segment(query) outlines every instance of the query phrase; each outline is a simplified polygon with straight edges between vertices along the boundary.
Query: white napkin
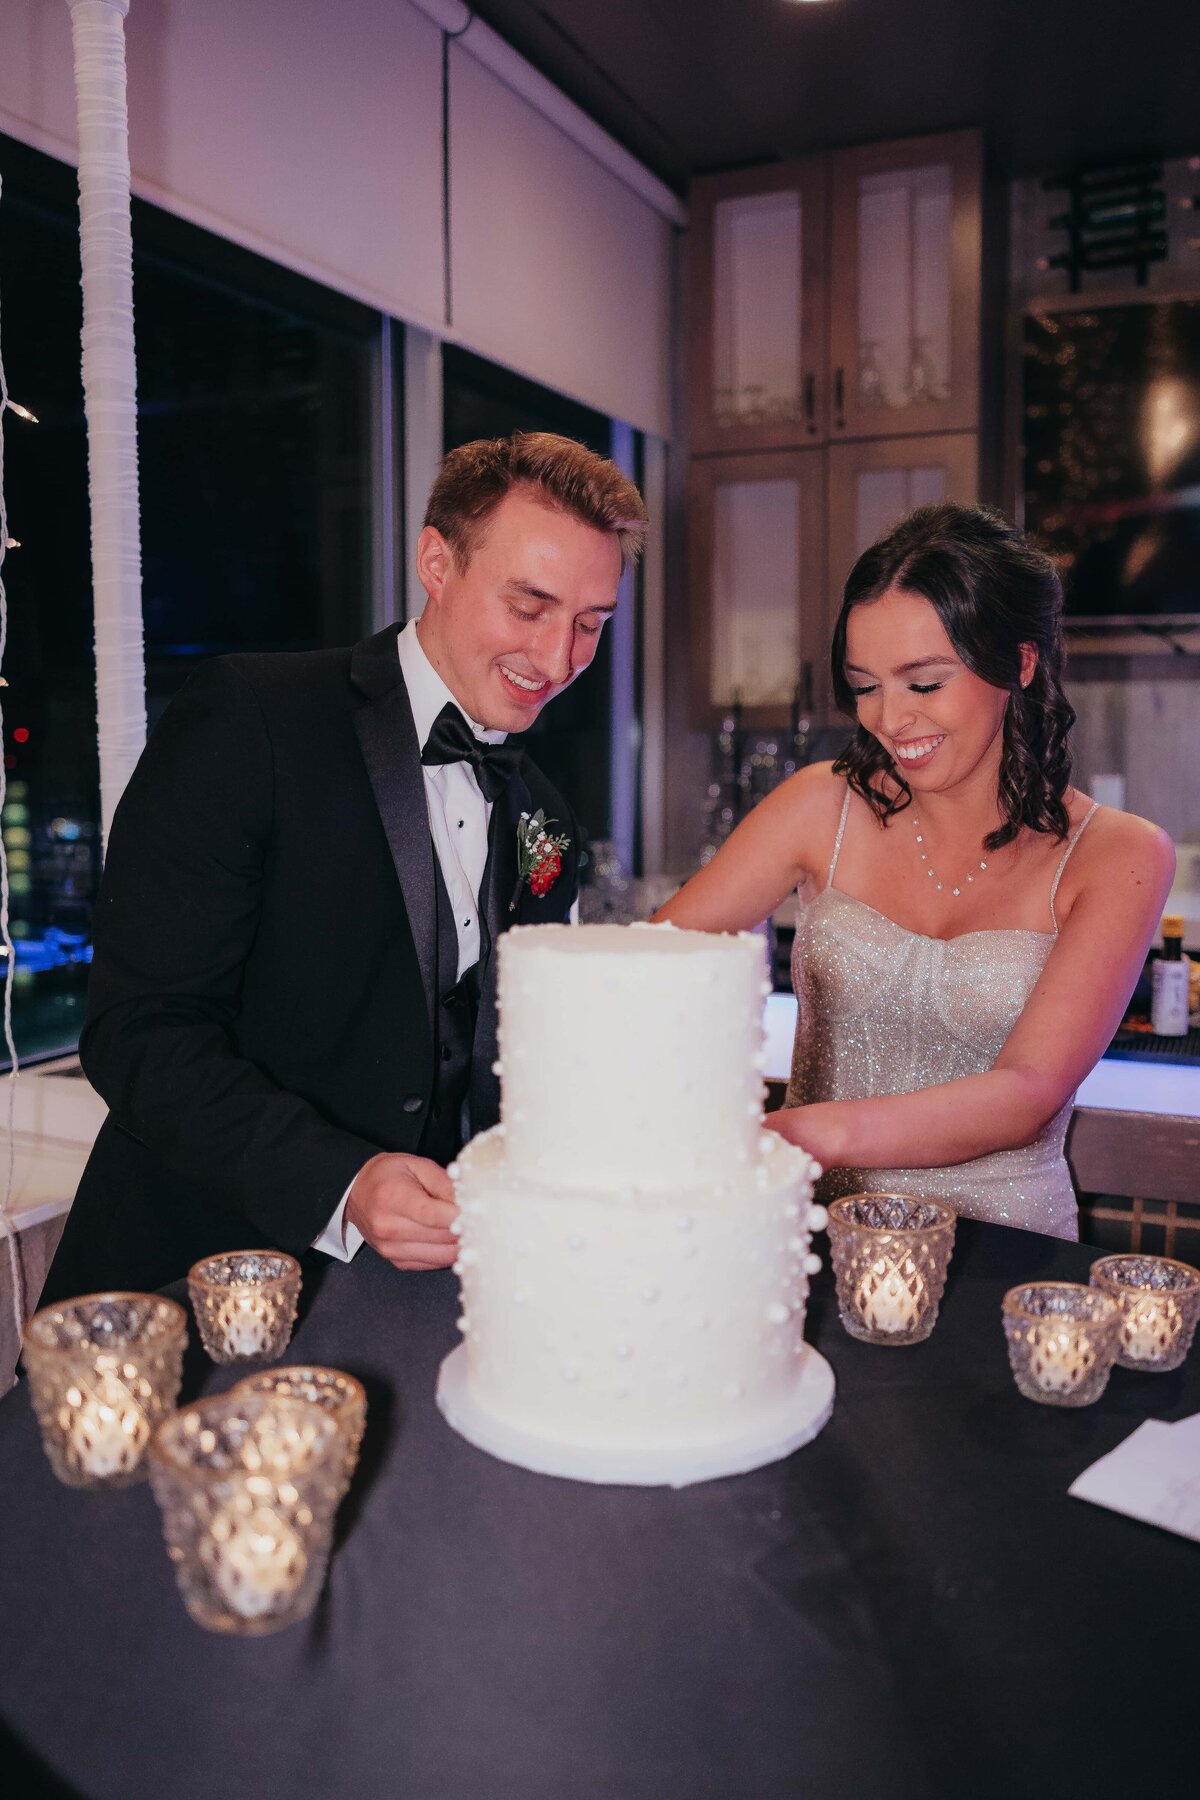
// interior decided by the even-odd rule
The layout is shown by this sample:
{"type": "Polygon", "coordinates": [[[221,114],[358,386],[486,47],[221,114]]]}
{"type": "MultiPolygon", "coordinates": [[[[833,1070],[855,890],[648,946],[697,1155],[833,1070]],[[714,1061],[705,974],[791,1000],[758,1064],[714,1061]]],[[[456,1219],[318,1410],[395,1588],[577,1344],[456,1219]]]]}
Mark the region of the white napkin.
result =
{"type": "Polygon", "coordinates": [[[1200,1542],[1200,1413],[1177,1422],[1145,1421],[1111,1452],[1085,1470],[1069,1488],[1070,1495],[1172,1531],[1200,1542]]]}

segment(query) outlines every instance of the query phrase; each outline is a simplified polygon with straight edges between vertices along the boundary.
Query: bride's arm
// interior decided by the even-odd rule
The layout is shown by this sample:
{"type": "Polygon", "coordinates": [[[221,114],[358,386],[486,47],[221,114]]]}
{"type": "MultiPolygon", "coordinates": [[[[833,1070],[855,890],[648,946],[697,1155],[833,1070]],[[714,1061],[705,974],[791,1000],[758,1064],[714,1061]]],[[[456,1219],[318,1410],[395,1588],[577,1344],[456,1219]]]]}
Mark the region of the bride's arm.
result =
{"type": "Polygon", "coordinates": [[[815,1104],[772,1114],[767,1124],[806,1148],[826,1167],[911,1168],[946,1166],[1033,1141],[1104,1053],[1120,1021],[1157,928],[1174,873],[1174,849],[1166,834],[1145,820],[1112,812],[1098,816],[1071,859],[1077,889],[1043,972],[991,1070],[908,1094],[815,1104]]]}
{"type": "Polygon", "coordinates": [[[770,792],[739,825],[708,864],[654,915],[653,922],[707,931],[734,931],[758,927],[816,866],[814,856],[831,846],[845,789],[842,779],[832,776],[830,763],[808,766],[770,792]]]}

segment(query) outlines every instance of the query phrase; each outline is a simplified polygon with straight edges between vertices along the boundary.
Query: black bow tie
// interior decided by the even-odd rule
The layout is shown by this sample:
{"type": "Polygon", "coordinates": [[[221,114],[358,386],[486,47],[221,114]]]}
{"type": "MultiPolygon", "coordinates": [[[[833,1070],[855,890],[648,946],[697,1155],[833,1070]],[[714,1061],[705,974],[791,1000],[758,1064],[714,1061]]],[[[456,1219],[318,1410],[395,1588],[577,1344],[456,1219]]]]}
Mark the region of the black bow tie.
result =
{"type": "Polygon", "coordinates": [[[523,754],[521,747],[507,743],[491,744],[477,740],[459,709],[447,702],[435,721],[421,756],[422,764],[433,765],[463,761],[471,766],[485,801],[494,802],[502,795],[516,771],[523,754]]]}

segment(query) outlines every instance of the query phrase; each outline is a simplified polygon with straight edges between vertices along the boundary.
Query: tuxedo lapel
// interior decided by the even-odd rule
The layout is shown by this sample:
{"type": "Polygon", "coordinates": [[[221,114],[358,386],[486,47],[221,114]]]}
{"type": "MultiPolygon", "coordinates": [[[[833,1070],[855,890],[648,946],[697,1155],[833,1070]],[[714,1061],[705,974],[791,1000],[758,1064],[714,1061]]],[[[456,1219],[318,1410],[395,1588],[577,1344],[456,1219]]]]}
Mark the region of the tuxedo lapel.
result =
{"type": "Polygon", "coordinates": [[[498,1026],[497,998],[498,938],[516,919],[510,908],[517,884],[517,832],[521,814],[530,808],[529,788],[519,769],[500,798],[494,803],[489,824],[488,855],[480,896],[481,913],[486,927],[481,945],[480,989],[471,1090],[471,1116],[474,1130],[494,1121],[499,1114],[499,1084],[491,1069],[497,1057],[498,1026]]]}
{"type": "Polygon", "coordinates": [[[530,791],[522,772],[518,770],[505,792],[493,807],[489,831],[489,853],[484,885],[486,915],[493,956],[496,938],[515,921],[516,915],[512,908],[512,902],[517,893],[518,852],[517,837],[522,814],[532,811],[530,791]]]}
{"type": "Polygon", "coordinates": [[[402,893],[419,963],[431,1029],[437,1018],[437,931],[434,856],[419,744],[396,649],[397,628],[390,628],[356,647],[352,661],[352,678],[367,700],[354,712],[354,724],[402,893]]]}

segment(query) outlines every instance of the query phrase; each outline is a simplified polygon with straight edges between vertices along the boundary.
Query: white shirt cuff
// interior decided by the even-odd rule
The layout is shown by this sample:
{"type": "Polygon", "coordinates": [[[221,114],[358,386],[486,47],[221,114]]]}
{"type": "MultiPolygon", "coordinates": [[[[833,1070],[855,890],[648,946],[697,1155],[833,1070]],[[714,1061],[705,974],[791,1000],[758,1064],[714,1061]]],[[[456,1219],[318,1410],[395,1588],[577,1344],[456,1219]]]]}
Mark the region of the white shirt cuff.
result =
{"type": "Polygon", "coordinates": [[[344,1262],[350,1262],[365,1241],[363,1235],[353,1223],[345,1219],[345,1209],[353,1182],[351,1182],[327,1225],[313,1242],[312,1247],[344,1262]]]}

